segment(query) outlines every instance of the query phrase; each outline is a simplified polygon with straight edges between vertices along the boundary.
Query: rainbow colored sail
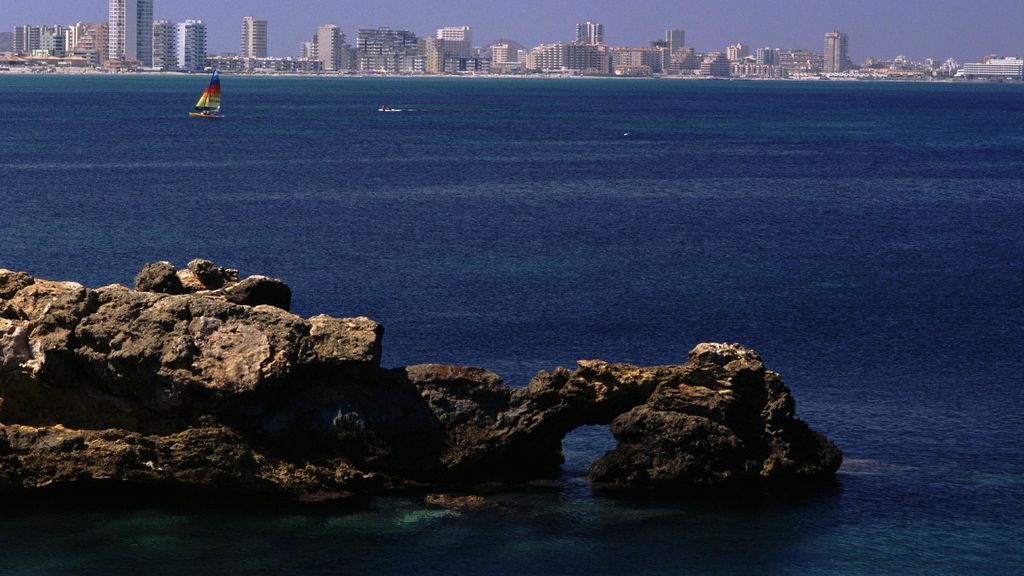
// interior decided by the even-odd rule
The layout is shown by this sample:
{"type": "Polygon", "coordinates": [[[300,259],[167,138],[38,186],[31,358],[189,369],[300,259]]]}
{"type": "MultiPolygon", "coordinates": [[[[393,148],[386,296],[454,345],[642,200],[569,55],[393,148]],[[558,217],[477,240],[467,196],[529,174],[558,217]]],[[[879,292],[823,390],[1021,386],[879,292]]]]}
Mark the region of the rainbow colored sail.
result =
{"type": "Polygon", "coordinates": [[[214,112],[219,111],[221,104],[221,86],[218,72],[214,70],[209,87],[203,93],[196,105],[195,110],[201,112],[214,112]]]}

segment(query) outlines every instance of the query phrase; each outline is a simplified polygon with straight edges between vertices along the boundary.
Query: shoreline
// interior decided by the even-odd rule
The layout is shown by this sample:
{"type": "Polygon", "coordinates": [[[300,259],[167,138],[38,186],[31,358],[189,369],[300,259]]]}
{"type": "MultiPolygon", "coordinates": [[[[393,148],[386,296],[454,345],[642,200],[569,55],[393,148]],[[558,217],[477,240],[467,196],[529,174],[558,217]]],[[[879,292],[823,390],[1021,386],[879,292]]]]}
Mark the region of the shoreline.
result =
{"type": "MultiPolygon", "coordinates": [[[[280,78],[357,79],[405,79],[528,80],[572,79],[579,80],[730,82],[821,82],[836,83],[965,84],[980,85],[1001,84],[1016,85],[1024,82],[1010,79],[916,78],[834,77],[764,78],[752,77],[651,76],[647,77],[604,75],[598,76],[567,74],[404,74],[361,74],[273,73],[245,73],[221,72],[221,77],[244,78],[280,78]]],[[[63,69],[0,69],[0,76],[89,76],[112,77],[187,77],[208,75],[209,71],[195,72],[161,71],[121,72],[104,70],[67,68],[63,69]]]]}

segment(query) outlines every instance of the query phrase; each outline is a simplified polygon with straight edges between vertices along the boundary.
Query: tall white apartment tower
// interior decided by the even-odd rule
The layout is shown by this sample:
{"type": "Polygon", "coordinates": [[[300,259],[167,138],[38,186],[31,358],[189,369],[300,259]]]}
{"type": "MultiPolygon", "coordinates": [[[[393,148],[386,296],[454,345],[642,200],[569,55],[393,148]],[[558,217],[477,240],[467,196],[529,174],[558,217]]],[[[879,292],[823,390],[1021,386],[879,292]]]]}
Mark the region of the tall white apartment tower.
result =
{"type": "Polygon", "coordinates": [[[468,59],[472,57],[472,29],[468,26],[462,26],[458,27],[447,27],[441,28],[436,31],[436,38],[443,40],[444,52],[448,55],[458,58],[464,59],[468,59]]]}
{"type": "Polygon", "coordinates": [[[267,58],[267,21],[263,20],[256,20],[250,16],[245,16],[242,21],[242,45],[241,56],[244,58],[267,58]]]}
{"type": "Polygon", "coordinates": [[[323,64],[323,70],[333,72],[348,70],[351,68],[349,53],[349,47],[346,42],[345,34],[334,24],[318,26],[314,38],[316,56],[323,64]]]}
{"type": "Polygon", "coordinates": [[[177,64],[179,69],[191,71],[201,71],[205,69],[207,48],[207,32],[205,23],[200,20],[187,20],[177,25],[177,64]]]}
{"type": "Polygon", "coordinates": [[[824,71],[828,73],[842,72],[847,70],[848,54],[848,37],[846,33],[835,31],[825,34],[824,71]]]}
{"type": "Polygon", "coordinates": [[[596,45],[604,44],[604,30],[602,24],[589,21],[576,25],[576,37],[575,44],[596,45]]]}
{"type": "Polygon", "coordinates": [[[153,67],[152,52],[153,0],[109,0],[109,57],[116,60],[127,61],[139,61],[145,67],[153,67]]]}
{"type": "Polygon", "coordinates": [[[669,29],[665,31],[665,40],[668,44],[670,54],[675,54],[678,49],[685,47],[685,31],[680,29],[669,29]]]}

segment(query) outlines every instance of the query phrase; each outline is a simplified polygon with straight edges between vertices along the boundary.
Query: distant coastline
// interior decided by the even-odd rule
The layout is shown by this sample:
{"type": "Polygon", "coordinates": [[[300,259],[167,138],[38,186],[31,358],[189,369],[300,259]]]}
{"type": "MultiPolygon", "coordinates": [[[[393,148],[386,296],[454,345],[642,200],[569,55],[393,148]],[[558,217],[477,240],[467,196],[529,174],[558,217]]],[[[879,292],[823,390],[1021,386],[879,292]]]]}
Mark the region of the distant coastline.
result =
{"type": "MultiPolygon", "coordinates": [[[[263,78],[336,78],[470,79],[536,80],[541,79],[612,80],[722,82],[787,82],[900,83],[983,84],[1024,84],[1020,80],[1006,79],[983,79],[847,76],[817,76],[778,78],[740,77],[670,76],[652,76],[646,77],[603,75],[599,76],[572,74],[371,74],[259,73],[251,74],[228,72],[221,72],[221,76],[228,77],[263,78]]],[[[185,77],[207,75],[209,71],[193,72],[162,71],[118,72],[103,70],[75,68],[53,69],[0,68],[0,75],[18,76],[22,75],[43,76],[84,76],[141,77],[152,76],[185,77]]]]}

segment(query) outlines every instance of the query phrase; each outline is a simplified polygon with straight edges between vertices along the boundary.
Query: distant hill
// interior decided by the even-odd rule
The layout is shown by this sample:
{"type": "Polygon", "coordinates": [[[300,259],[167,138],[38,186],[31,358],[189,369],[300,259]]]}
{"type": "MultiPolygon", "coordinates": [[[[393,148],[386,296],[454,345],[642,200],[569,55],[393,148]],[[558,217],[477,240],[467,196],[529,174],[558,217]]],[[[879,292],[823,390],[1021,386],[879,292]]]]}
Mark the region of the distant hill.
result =
{"type": "Polygon", "coordinates": [[[0,52],[8,52],[13,51],[13,32],[0,32],[0,52]]]}
{"type": "Polygon", "coordinates": [[[513,40],[505,38],[501,38],[491,42],[488,46],[488,48],[496,44],[501,43],[508,43],[514,48],[518,50],[525,50],[525,47],[519,43],[513,40]]]}

